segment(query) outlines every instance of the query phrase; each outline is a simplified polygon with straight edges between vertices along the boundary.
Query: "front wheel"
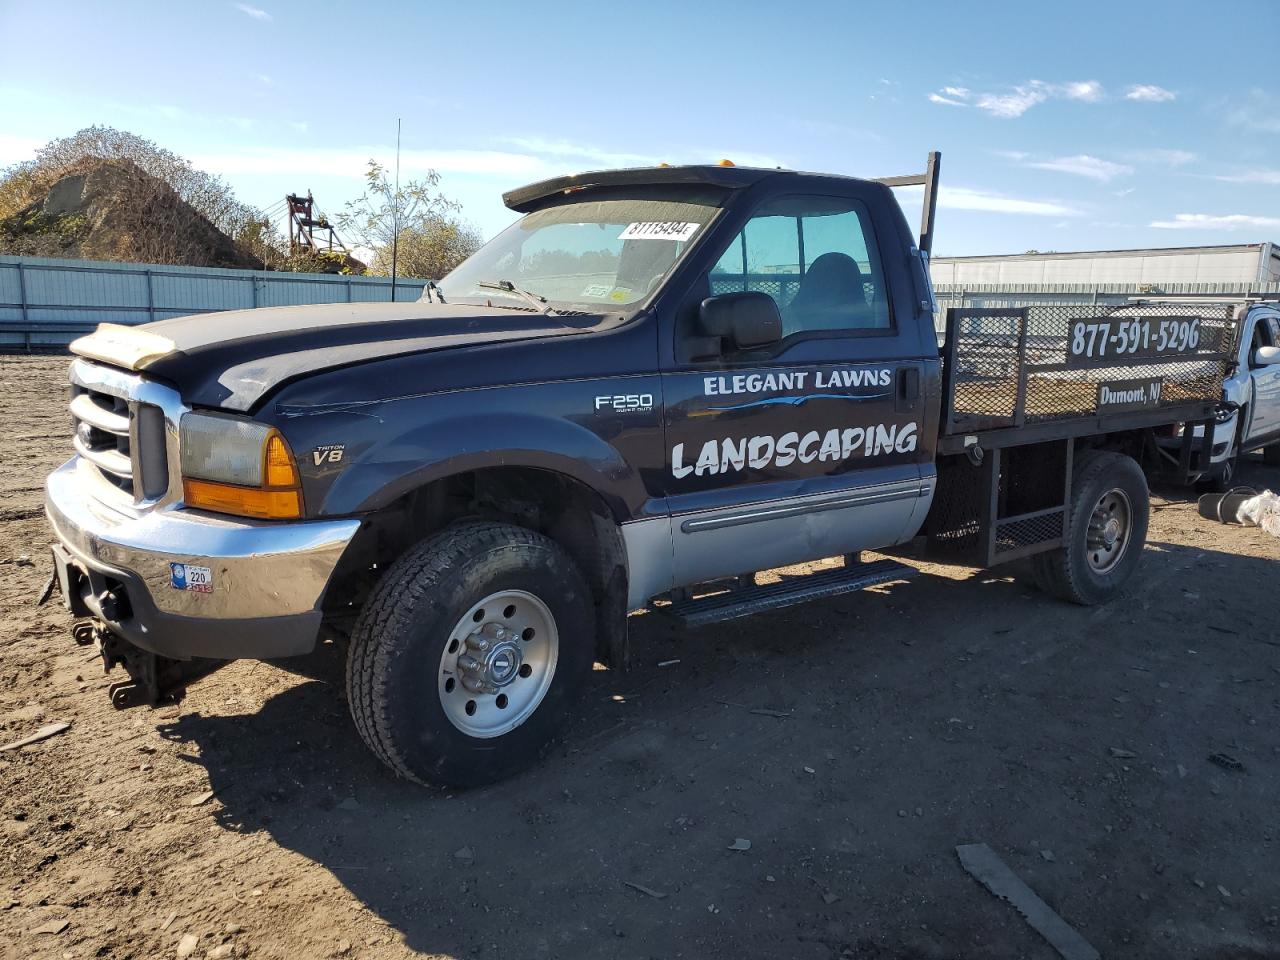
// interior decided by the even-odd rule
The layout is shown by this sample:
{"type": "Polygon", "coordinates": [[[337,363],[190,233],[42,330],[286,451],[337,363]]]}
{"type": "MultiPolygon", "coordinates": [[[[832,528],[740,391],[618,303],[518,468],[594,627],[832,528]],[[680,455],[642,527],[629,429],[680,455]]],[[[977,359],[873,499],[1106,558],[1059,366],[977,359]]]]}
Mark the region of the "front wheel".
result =
{"type": "Polygon", "coordinates": [[[1035,580],[1042,589],[1059,598],[1082,605],[1097,605],[1115,598],[1137,567],[1145,542],[1149,517],[1149,495],[1145,476],[1137,463],[1130,457],[1111,452],[1088,451],[1080,455],[1073,472],[1071,500],[1063,547],[1032,557],[1035,580]]]}
{"type": "Polygon", "coordinates": [[[354,630],[347,665],[347,693],[357,729],[373,752],[401,776],[428,785],[472,786],[502,779],[533,763],[560,728],[591,667],[595,649],[593,604],[582,574],[560,546],[543,535],[509,524],[474,522],[453,526],[419,543],[390,568],[368,600],[354,630]]]}
{"type": "Polygon", "coordinates": [[[1238,449],[1234,449],[1230,456],[1212,469],[1211,473],[1195,482],[1194,488],[1197,493],[1220,493],[1228,491],[1234,487],[1238,466],[1239,456],[1238,449]]]}

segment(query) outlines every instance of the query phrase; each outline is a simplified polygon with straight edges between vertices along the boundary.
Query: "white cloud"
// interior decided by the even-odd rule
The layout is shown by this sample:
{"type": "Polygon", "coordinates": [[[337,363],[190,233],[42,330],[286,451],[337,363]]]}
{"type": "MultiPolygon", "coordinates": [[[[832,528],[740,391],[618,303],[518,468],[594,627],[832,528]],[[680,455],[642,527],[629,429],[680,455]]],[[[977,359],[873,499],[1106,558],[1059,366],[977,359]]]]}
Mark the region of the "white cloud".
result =
{"type": "Polygon", "coordinates": [[[1249,92],[1246,98],[1232,107],[1227,113],[1226,118],[1229,124],[1264,133],[1280,133],[1280,104],[1267,91],[1256,88],[1249,92]]]}
{"type": "Polygon", "coordinates": [[[1012,92],[1002,94],[988,93],[980,94],[976,102],[977,107],[997,117],[1008,119],[1019,117],[1028,110],[1050,98],[1050,90],[1049,86],[1033,80],[1030,84],[1017,86],[1012,92]]]}
{"type": "MultiPolygon", "coordinates": [[[[608,151],[586,144],[535,138],[510,138],[504,142],[517,149],[405,149],[401,155],[401,175],[407,178],[420,176],[430,169],[445,174],[495,177],[512,184],[588,169],[619,166],[650,166],[662,162],[713,163],[721,157],[709,150],[673,149],[667,157],[608,151]]],[[[393,146],[358,146],[328,148],[256,147],[191,155],[190,160],[198,167],[224,176],[265,175],[304,178],[308,176],[361,177],[370,158],[390,168],[396,162],[393,146]]],[[[742,166],[777,167],[778,161],[770,156],[730,151],[727,156],[742,166]]]]}
{"type": "MultiPolygon", "coordinates": [[[[944,209],[1061,217],[1080,216],[1080,211],[1054,200],[1035,200],[1009,196],[1001,193],[974,188],[943,185],[939,187],[938,206],[944,209]]],[[[922,187],[899,188],[903,194],[918,196],[922,194],[922,187]]]]}
{"type": "Polygon", "coordinates": [[[1132,187],[1114,191],[1112,194],[1118,198],[1122,198],[1131,194],[1136,190],[1132,187]]]}
{"type": "Polygon", "coordinates": [[[1126,99],[1133,101],[1148,102],[1167,102],[1176,99],[1176,93],[1156,85],[1150,84],[1137,84],[1129,87],[1124,95],[1126,99]]]}
{"type": "Polygon", "coordinates": [[[1257,183],[1271,185],[1280,185],[1280,169],[1256,169],[1236,174],[1215,176],[1214,179],[1227,182],[1238,183],[1257,183]]]}
{"type": "Polygon", "coordinates": [[[1124,155],[1126,159],[1139,163],[1149,163],[1165,165],[1172,167],[1183,166],[1198,159],[1197,154],[1185,150],[1175,149],[1155,148],[1128,152],[1124,155]]]}
{"type": "MultiPolygon", "coordinates": [[[[340,176],[361,177],[370,158],[389,167],[395,163],[394,147],[367,146],[347,148],[252,148],[231,152],[196,154],[189,158],[198,167],[224,176],[237,175],[340,176]]],[[[490,150],[403,150],[401,157],[402,176],[418,176],[430,169],[443,173],[463,173],[531,179],[564,171],[535,156],[513,152],[490,150]]]]}
{"type": "Polygon", "coordinates": [[[1033,107],[1051,100],[1070,100],[1088,103],[1100,102],[1107,97],[1103,84],[1095,80],[1079,80],[1055,84],[1033,79],[1005,90],[974,92],[965,87],[947,86],[927,96],[930,101],[938,104],[957,105],[967,102],[996,117],[1007,119],[1020,117],[1033,107]]]}
{"type": "Polygon", "coordinates": [[[1079,211],[1055,201],[1033,200],[1007,196],[1002,194],[964,187],[948,187],[944,185],[939,188],[939,205],[945,209],[972,210],[992,212],[1049,216],[1079,216],[1079,211]]]}
{"type": "Polygon", "coordinates": [[[654,166],[662,163],[679,164],[683,163],[698,164],[715,163],[723,158],[731,159],[738,166],[775,168],[783,165],[774,155],[719,148],[711,149],[680,147],[673,147],[661,154],[608,150],[589,144],[566,140],[535,137],[510,137],[503,142],[528,153],[542,161],[555,166],[560,174],[572,170],[643,166],[654,166]]]}
{"type": "Polygon", "coordinates": [[[535,137],[511,137],[504,142],[536,155],[584,161],[603,167],[652,166],[665,161],[654,155],[604,150],[595,146],[561,139],[551,139],[535,137]]]}
{"type": "Polygon", "coordinates": [[[309,131],[309,123],[306,121],[289,121],[289,126],[294,132],[306,135],[309,131]]]}
{"type": "Polygon", "coordinates": [[[1273,229],[1280,228],[1280,217],[1266,217],[1240,214],[1224,215],[1192,214],[1176,214],[1172,220],[1159,220],[1149,223],[1150,227],[1160,229],[1194,229],[1231,231],[1247,228],[1273,229]]]}
{"type": "Polygon", "coordinates": [[[271,14],[264,10],[242,2],[236,2],[234,7],[249,17],[256,20],[263,21],[271,21],[273,18],[271,14]]]}
{"type": "Polygon", "coordinates": [[[1025,163],[1029,167],[1080,176],[1104,182],[1108,182],[1118,176],[1133,173],[1132,167],[1084,154],[1025,163]]]}
{"type": "Polygon", "coordinates": [[[1066,83],[1060,89],[1060,95],[1068,99],[1079,100],[1086,102],[1096,102],[1103,97],[1103,88],[1099,82],[1091,80],[1066,83]]]}

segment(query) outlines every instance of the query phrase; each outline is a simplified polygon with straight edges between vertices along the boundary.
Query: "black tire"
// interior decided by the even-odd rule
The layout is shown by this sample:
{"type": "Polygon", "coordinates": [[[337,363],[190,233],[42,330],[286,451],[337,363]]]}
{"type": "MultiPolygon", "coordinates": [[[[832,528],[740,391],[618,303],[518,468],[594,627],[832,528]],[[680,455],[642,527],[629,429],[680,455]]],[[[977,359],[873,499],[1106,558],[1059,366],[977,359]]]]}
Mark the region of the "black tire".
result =
{"type": "Polygon", "coordinates": [[[534,763],[561,728],[593,665],[595,645],[594,608],[585,579],[565,551],[550,538],[518,526],[489,522],[469,522],[447,528],[415,545],[387,571],[365,604],[352,635],[346,674],[347,693],[355,726],[370,749],[400,776],[426,785],[471,787],[503,779],[534,763]],[[533,594],[550,610],[558,637],[558,655],[546,693],[520,725],[496,737],[470,736],[452,722],[442,705],[441,664],[455,626],[479,600],[505,589],[533,594]]]}
{"type": "Polygon", "coordinates": [[[1197,493],[1222,493],[1234,488],[1239,464],[1239,453],[1237,448],[1230,457],[1214,468],[1212,473],[1196,481],[1193,487],[1197,493]]]}
{"type": "Polygon", "coordinates": [[[1225,493],[1236,485],[1241,451],[1242,433],[1247,415],[1247,408],[1241,408],[1238,412],[1238,425],[1233,441],[1231,456],[1216,467],[1212,473],[1195,482],[1194,488],[1197,493],[1225,493]]]}
{"type": "Polygon", "coordinates": [[[1145,474],[1131,457],[1104,451],[1087,451],[1079,456],[1074,467],[1065,546],[1032,558],[1034,580],[1045,591],[1063,600],[1089,606],[1108,602],[1119,593],[1138,565],[1146,538],[1149,518],[1149,495],[1145,474]],[[1129,519],[1124,548],[1107,569],[1100,571],[1091,564],[1089,544],[1090,526],[1095,506],[1112,491],[1120,491],[1128,501],[1129,519]]]}
{"type": "Polygon", "coordinates": [[[1272,466],[1280,466],[1280,443],[1276,443],[1271,445],[1264,447],[1262,451],[1264,464],[1272,466]]]}

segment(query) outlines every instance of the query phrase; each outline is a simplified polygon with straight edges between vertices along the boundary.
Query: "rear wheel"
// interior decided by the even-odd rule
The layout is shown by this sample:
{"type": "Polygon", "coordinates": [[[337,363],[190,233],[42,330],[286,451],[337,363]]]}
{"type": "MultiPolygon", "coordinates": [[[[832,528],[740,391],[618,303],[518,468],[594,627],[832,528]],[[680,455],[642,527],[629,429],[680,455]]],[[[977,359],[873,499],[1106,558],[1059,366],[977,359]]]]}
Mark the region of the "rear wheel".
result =
{"type": "Polygon", "coordinates": [[[1080,456],[1073,471],[1072,494],[1064,546],[1032,558],[1035,581],[1045,591],[1064,600],[1084,605],[1102,604],[1116,597],[1136,568],[1145,542],[1149,517],[1149,499],[1146,479],[1139,465],[1132,458],[1111,452],[1089,451],[1080,456]]]}
{"type": "Polygon", "coordinates": [[[583,576],[560,546],[545,536],[513,525],[482,522],[457,525],[419,543],[389,569],[368,601],[354,630],[347,665],[348,698],[358,731],[374,753],[400,775],[424,784],[467,786],[496,781],[532,764],[557,732],[591,668],[595,648],[593,606],[583,576]]]}

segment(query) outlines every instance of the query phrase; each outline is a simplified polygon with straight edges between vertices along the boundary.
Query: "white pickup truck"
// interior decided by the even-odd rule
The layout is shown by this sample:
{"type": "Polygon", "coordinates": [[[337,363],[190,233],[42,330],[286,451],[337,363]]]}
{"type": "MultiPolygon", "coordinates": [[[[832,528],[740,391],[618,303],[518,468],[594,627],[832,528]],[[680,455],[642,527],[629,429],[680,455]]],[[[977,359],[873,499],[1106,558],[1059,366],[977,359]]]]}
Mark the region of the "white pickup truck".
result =
{"type": "MultiPolygon", "coordinates": [[[[1234,486],[1240,456],[1260,449],[1267,464],[1280,465],[1280,297],[1274,295],[1269,299],[1251,297],[1236,301],[1235,315],[1239,325],[1235,359],[1224,382],[1222,411],[1215,427],[1212,448],[1209,455],[1210,469],[1202,473],[1198,485],[1201,489],[1222,491],[1234,486]]],[[[1158,441],[1166,460],[1174,462],[1180,444],[1182,427],[1177,427],[1158,441]]],[[[1187,297],[1149,302],[1169,303],[1173,302],[1188,303],[1187,297]]],[[[1203,443],[1200,439],[1196,457],[1203,456],[1203,443]]],[[[1196,437],[1203,438],[1203,427],[1196,426],[1196,437]]],[[[1226,302],[1215,298],[1212,302],[1216,305],[1226,302]]],[[[1197,304],[1202,305],[1207,301],[1197,297],[1197,304]]]]}

